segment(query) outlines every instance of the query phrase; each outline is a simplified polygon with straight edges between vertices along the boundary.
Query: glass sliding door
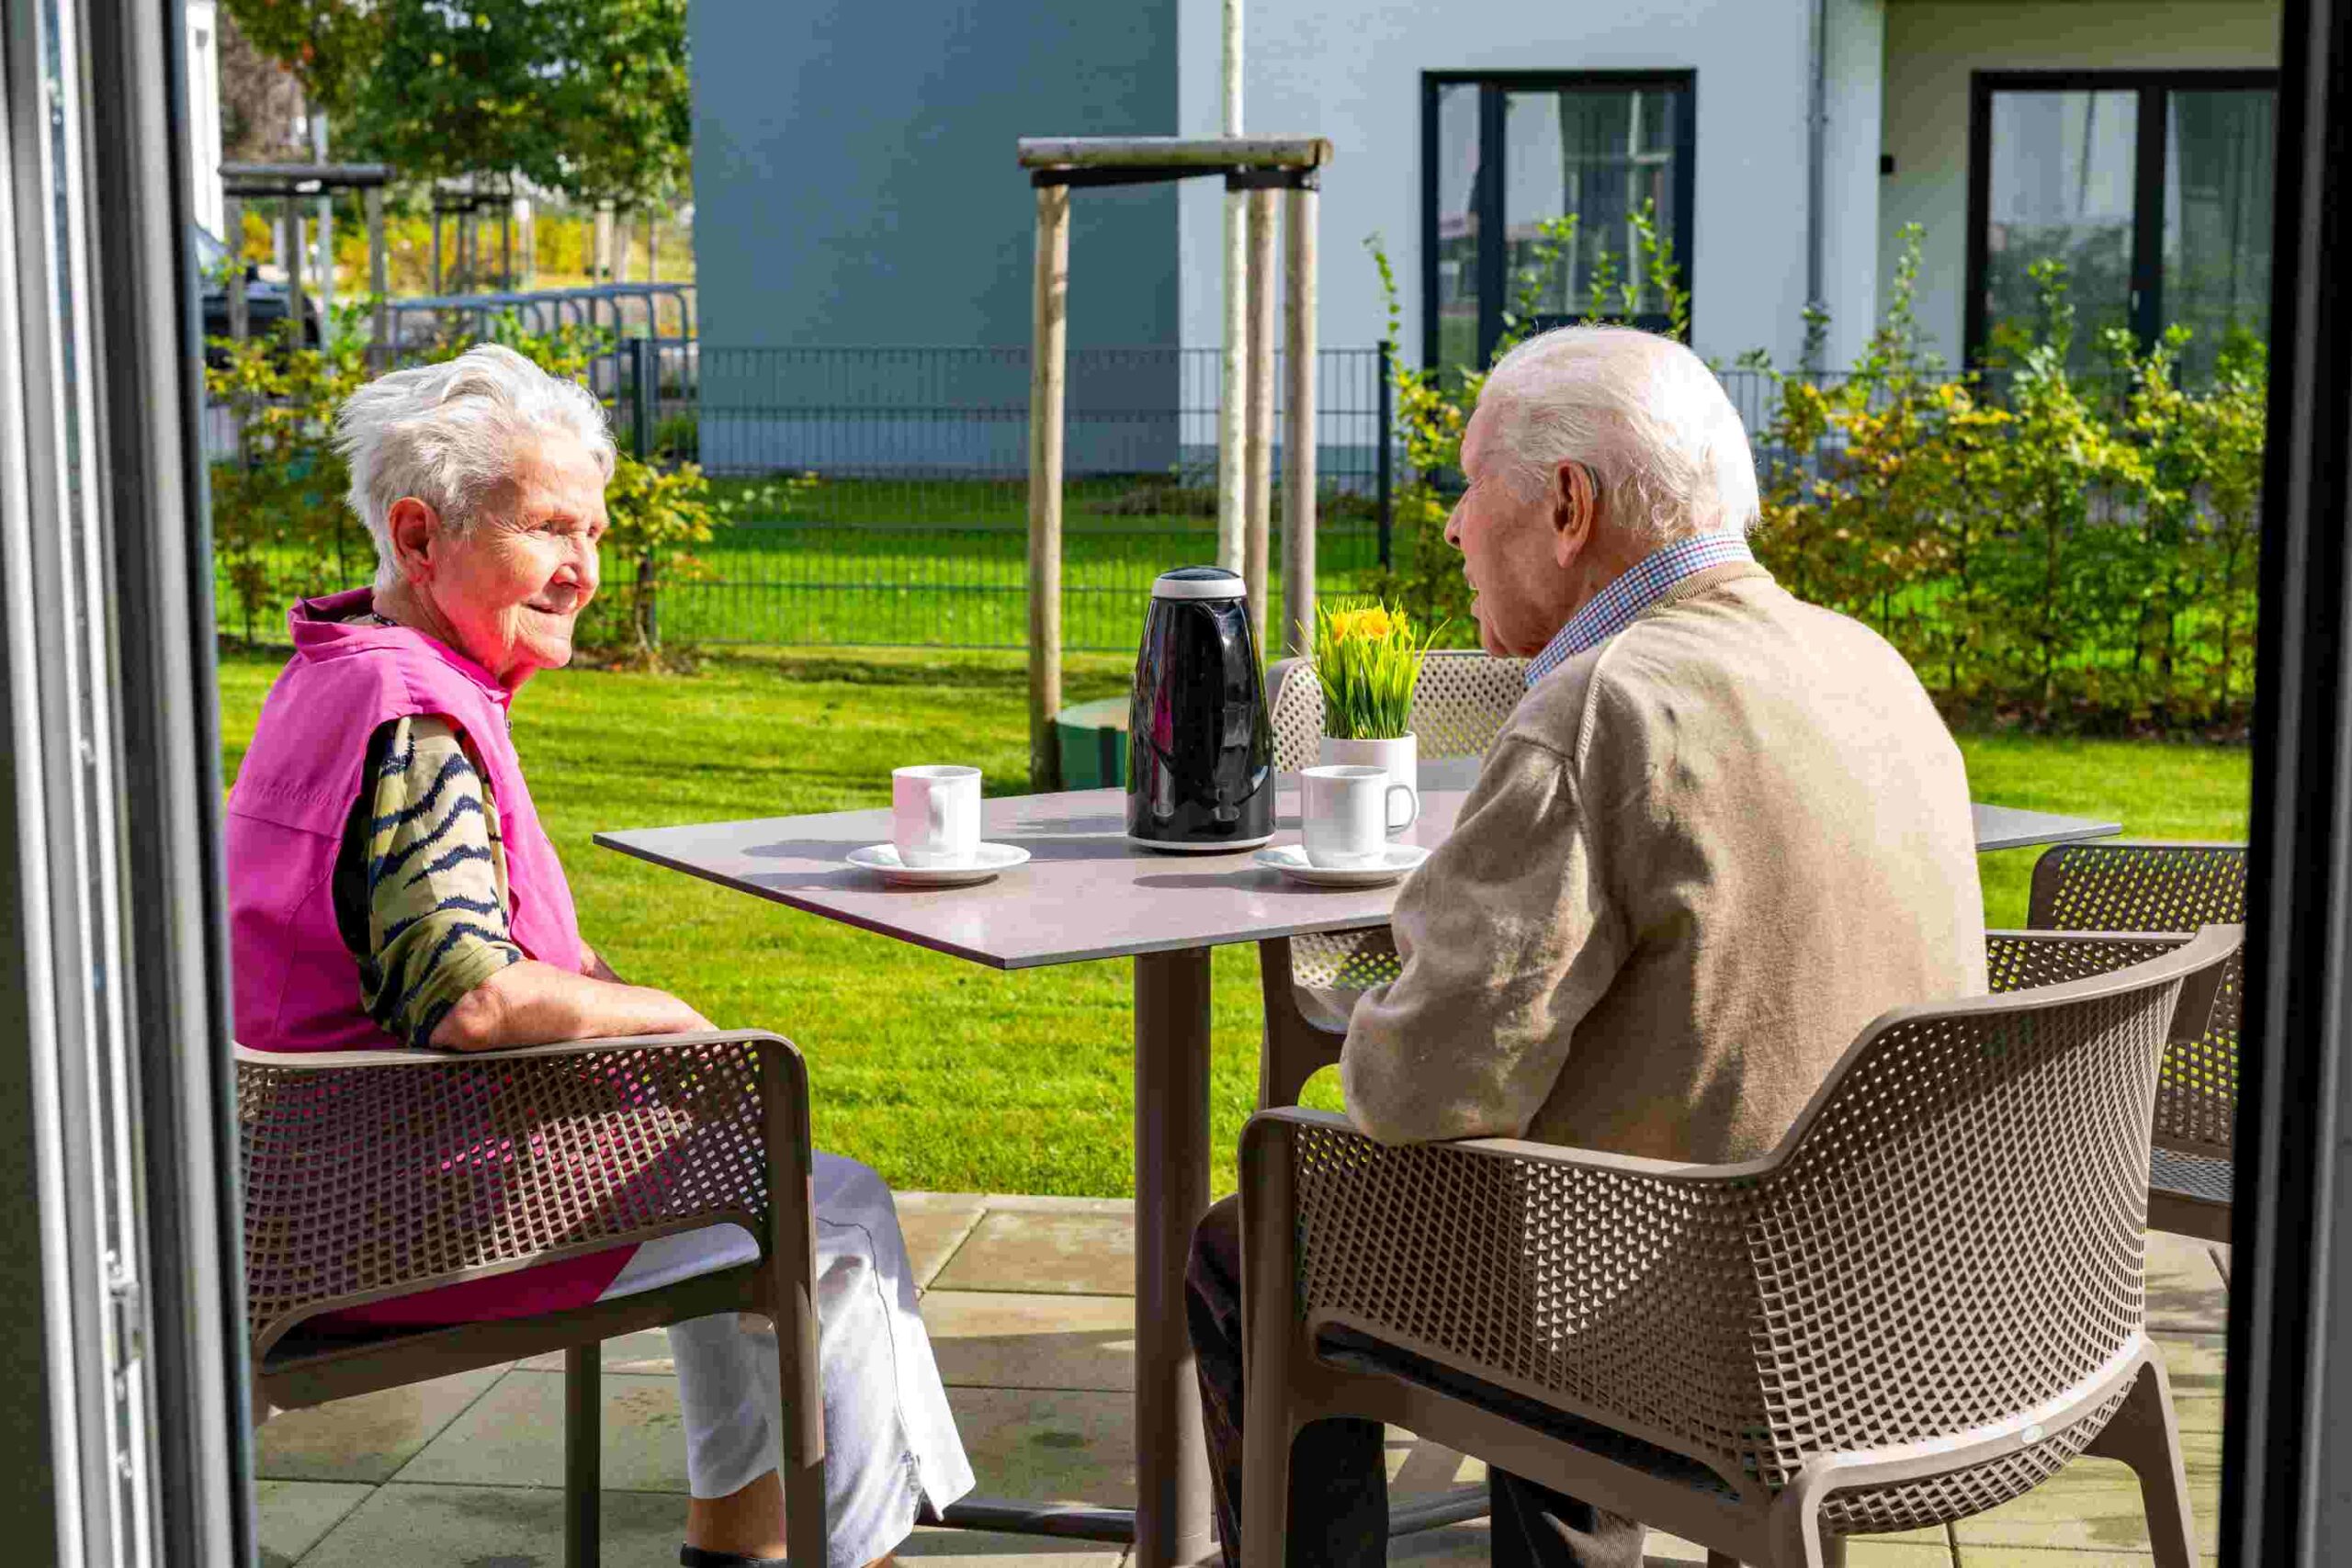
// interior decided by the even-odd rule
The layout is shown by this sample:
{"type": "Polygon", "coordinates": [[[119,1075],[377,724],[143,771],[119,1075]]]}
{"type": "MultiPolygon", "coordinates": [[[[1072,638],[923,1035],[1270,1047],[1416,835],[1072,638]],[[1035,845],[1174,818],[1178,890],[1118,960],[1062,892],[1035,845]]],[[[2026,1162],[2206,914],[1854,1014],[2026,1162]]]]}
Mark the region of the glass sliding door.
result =
{"type": "Polygon", "coordinates": [[[1989,155],[1990,205],[1984,230],[1985,344],[1992,353],[2013,360],[2038,327],[2035,264],[2052,260],[2065,265],[2075,318],[2075,357],[2087,360],[2102,329],[2131,326],[2139,105],[2136,91],[1999,92],[1992,99],[1989,155]]]}
{"type": "Polygon", "coordinates": [[[1572,88],[1504,93],[1506,265],[1515,291],[1510,304],[1532,302],[1538,325],[1551,325],[1591,312],[1663,317],[1667,301],[1643,271],[1635,215],[1647,210],[1662,237],[1678,233],[1677,144],[1680,88],[1595,90],[1572,88]],[[1546,225],[1572,218],[1566,243],[1546,243],[1546,225]],[[1606,283],[1608,299],[1596,297],[1596,280],[1606,283]]]}
{"type": "Polygon", "coordinates": [[[1431,362],[1466,364],[1476,352],[1480,321],[1479,254],[1479,89],[1473,84],[1450,84],[1437,86],[1427,129],[1432,180],[1430,199],[1435,281],[1428,302],[1438,346],[1431,362]]]}
{"type": "Polygon", "coordinates": [[[2183,368],[2193,377],[2211,373],[2216,355],[2235,340],[2265,336],[2270,293],[2276,94],[2267,90],[2177,90],[2168,95],[2161,288],[2166,318],[2193,329],[2183,368]]]}
{"type": "Polygon", "coordinates": [[[2035,264],[2063,265],[2075,320],[2070,361],[2080,368],[2100,364],[2102,333],[2120,327],[2145,345],[2177,324],[2190,329],[2183,369],[2192,377],[2208,374],[2226,342],[2267,331],[2276,89],[2267,73],[1983,73],[1975,78],[1972,128],[1970,256],[1966,336],[1971,362],[2011,365],[2041,329],[2035,264]]]}
{"type": "Polygon", "coordinates": [[[12,1198],[0,1213],[0,1300],[15,1330],[0,1361],[9,1395],[0,1423],[10,1463],[0,1475],[11,1561],[98,1568],[178,1568],[255,1561],[231,1056],[217,843],[220,798],[208,536],[203,518],[199,362],[179,8],[142,0],[0,0],[0,114],[10,132],[0,169],[0,1178],[12,1198]]]}
{"type": "Polygon", "coordinates": [[[1695,76],[1690,73],[1514,73],[1471,75],[1431,73],[1424,78],[1423,330],[1425,363],[1454,371],[1486,365],[1508,329],[1525,333],[1600,312],[1663,331],[1669,323],[1666,297],[1643,263],[1636,216],[1647,213],[1686,288],[1691,249],[1690,197],[1695,132],[1695,76]]]}

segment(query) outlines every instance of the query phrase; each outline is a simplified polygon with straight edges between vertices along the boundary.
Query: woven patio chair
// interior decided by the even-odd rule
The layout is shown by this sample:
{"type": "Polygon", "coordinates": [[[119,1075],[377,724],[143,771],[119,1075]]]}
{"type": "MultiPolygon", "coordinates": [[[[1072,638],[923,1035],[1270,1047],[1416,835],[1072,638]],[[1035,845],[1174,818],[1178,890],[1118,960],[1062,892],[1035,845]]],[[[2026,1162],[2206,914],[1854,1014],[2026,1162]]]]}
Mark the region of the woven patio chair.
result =
{"type": "MultiPolygon", "coordinates": [[[[2167,1381],[2145,1328],[2144,1228],[2151,1115],[2164,1042],[2200,1035],[2239,931],[2212,927],[2189,939],[2135,939],[2154,957],[2089,978],[1889,1012],[1864,1029],[1778,1147],[1742,1165],[1687,1165],[1510,1140],[1383,1147],[1336,1117],[1292,1107],[1257,1113],[1242,1140],[1248,1471],[1254,1499],[1285,1497],[1292,1438],[1308,1422],[1340,1415],[1377,1419],[1703,1545],[1712,1567],[1815,1568],[1838,1561],[1842,1538],[1940,1525],[2011,1501],[2086,1452],[2124,1461],[2138,1473],[2158,1568],[2192,1568],[2194,1536],[2167,1381]]],[[[1278,1568],[1285,1560],[1285,1510],[1244,1507],[1245,1568],[1278,1568]]],[[[2058,971],[2109,938],[2054,938],[2058,971]]]]}
{"type": "MultiPolygon", "coordinates": [[[[2244,919],[2246,846],[2233,843],[2165,843],[2111,840],[2055,846],[2038,858],[2030,884],[2028,925],[2039,929],[2130,931],[2182,931],[2244,919]]],[[[2197,1039],[2168,1048],[2157,1092],[2151,1176],[2150,1227],[2225,1245],[2230,1240],[2234,1121],[2237,1097],[2242,963],[2233,959],[2224,976],[2211,1030],[2197,1039]]]]}
{"type": "MultiPolygon", "coordinates": [[[[1355,996],[1396,976],[1400,964],[1389,932],[1384,929],[1269,940],[1259,943],[1265,1021],[1259,1107],[1292,1104],[1315,1071],[1336,1063],[1355,996]]],[[[1428,655],[1415,694],[1412,717],[1419,758],[1425,760],[1483,755],[1526,693],[1524,660],[1491,658],[1477,650],[1439,650],[1428,655]]],[[[1280,660],[1269,672],[1276,768],[1290,773],[1315,764],[1323,730],[1323,695],[1309,660],[1280,660]]]]}
{"type": "Polygon", "coordinates": [[[787,1540],[796,1562],[825,1562],[824,1438],[813,1307],[812,1158],[805,1069],[797,1048],[775,1033],[735,1031],[585,1042],[463,1055],[393,1050],[311,1054],[236,1052],[248,1310],[256,1415],[390,1388],[561,1349],[566,1373],[566,1564],[592,1568],[598,1557],[600,1341],[723,1311],[757,1312],[777,1325],[787,1540]],[[320,1314],[722,1224],[739,1225],[759,1242],[757,1260],[575,1310],[427,1330],[317,1331],[320,1314]]]}

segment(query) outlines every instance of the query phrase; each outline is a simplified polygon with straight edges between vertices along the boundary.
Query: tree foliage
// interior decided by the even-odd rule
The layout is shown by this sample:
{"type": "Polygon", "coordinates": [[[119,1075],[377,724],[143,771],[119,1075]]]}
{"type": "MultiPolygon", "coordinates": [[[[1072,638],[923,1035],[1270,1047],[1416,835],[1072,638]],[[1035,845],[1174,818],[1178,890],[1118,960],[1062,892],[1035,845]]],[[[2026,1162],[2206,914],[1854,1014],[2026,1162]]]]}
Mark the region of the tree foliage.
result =
{"type": "Polygon", "coordinates": [[[379,52],[388,8],[368,0],[222,0],[236,27],[255,50],[293,73],[309,102],[338,119],[351,114],[370,77],[379,52]]]}
{"type": "Polygon", "coordinates": [[[688,176],[692,126],[684,0],[226,0],[233,17],[258,49],[296,73],[311,100],[332,116],[339,152],[390,162],[406,179],[520,181],[585,202],[661,203],[676,197],[688,176]]]}

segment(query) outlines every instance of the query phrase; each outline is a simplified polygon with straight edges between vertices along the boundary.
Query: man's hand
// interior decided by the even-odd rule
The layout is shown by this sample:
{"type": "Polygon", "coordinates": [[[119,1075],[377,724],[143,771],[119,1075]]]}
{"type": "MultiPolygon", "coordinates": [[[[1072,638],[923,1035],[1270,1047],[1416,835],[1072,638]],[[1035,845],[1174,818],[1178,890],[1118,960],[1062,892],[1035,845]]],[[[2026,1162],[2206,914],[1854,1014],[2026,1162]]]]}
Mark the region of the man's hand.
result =
{"type": "Polygon", "coordinates": [[[531,959],[503,967],[462,998],[436,1024],[430,1041],[435,1047],[468,1052],[585,1039],[709,1031],[715,1026],[682,1000],[662,990],[578,974],[531,959]]]}

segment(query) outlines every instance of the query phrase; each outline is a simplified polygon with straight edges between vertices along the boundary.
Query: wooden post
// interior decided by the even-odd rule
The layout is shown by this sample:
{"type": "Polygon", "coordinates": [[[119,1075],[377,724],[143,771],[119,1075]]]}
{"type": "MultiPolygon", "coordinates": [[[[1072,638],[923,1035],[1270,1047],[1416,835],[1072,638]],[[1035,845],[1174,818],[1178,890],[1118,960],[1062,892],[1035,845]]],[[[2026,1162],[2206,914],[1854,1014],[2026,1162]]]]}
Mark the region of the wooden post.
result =
{"type": "Polygon", "coordinates": [[[1224,288],[1219,410],[1217,525],[1217,566],[1246,574],[1248,518],[1247,438],[1248,272],[1247,256],[1249,209],[1244,192],[1226,192],[1224,288]]]}
{"type": "Polygon", "coordinates": [[[379,372],[390,368],[392,355],[389,322],[389,269],[382,187],[370,186],[365,192],[364,200],[368,239],[369,288],[373,297],[373,340],[379,359],[374,367],[379,372]]]}
{"type": "Polygon", "coordinates": [[[445,280],[443,245],[443,216],[436,195],[432,212],[432,237],[431,258],[432,291],[437,297],[445,292],[445,280]]]}
{"type": "Polygon", "coordinates": [[[1243,470],[1246,500],[1246,532],[1243,573],[1258,646],[1262,659],[1268,644],[1273,418],[1276,191],[1263,188],[1248,192],[1249,250],[1246,288],[1249,311],[1246,357],[1247,405],[1243,470]]]}
{"type": "Polygon", "coordinates": [[[306,307],[303,289],[301,199],[289,197],[284,200],[283,226],[288,279],[288,320],[294,333],[293,343],[299,346],[306,340],[306,307]]]}
{"type": "Polygon", "coordinates": [[[1316,600],[1317,454],[1316,389],[1316,291],[1317,192],[1309,186],[1293,189],[1288,196],[1286,264],[1286,427],[1284,449],[1284,621],[1286,651],[1302,656],[1312,649],[1316,600]]]}
{"type": "Polygon", "coordinates": [[[1036,792],[1060,789],[1061,779],[1054,721],[1061,705],[1061,547],[1069,241],[1069,187],[1057,185],[1037,186],[1028,472],[1029,679],[1031,716],[1031,788],[1036,792]]]}
{"type": "Polygon", "coordinates": [[[647,262],[646,281],[658,282],[660,278],[658,248],[660,227],[658,209],[648,207],[645,216],[647,262]]]}
{"type": "Polygon", "coordinates": [[[232,196],[226,198],[224,204],[224,223],[229,256],[226,300],[229,336],[242,343],[248,334],[248,306],[246,289],[246,263],[244,257],[242,198],[232,196]]]}
{"type": "Polygon", "coordinates": [[[593,281],[601,285],[614,281],[613,261],[615,209],[612,203],[604,200],[597,205],[594,221],[594,251],[593,281]]]}

